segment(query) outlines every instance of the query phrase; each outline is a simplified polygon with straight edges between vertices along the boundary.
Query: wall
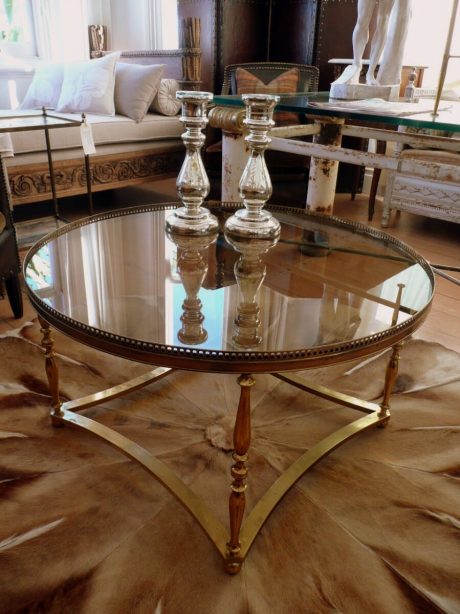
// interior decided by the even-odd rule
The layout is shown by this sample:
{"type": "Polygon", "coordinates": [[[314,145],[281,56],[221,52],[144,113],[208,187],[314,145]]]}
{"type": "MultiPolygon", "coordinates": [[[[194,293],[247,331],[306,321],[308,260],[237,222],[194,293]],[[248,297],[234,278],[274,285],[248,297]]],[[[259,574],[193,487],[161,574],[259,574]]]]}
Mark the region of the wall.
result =
{"type": "Polygon", "coordinates": [[[158,0],[161,5],[159,12],[168,26],[169,30],[163,37],[163,44],[155,45],[155,13],[153,9],[151,0],[88,0],[88,24],[95,24],[108,25],[108,49],[125,50],[137,50],[157,48],[177,48],[176,0],[158,0]]]}
{"type": "Polygon", "coordinates": [[[221,87],[224,67],[229,64],[244,62],[272,60],[312,64],[314,44],[316,15],[318,0],[178,0],[178,9],[179,17],[200,17],[202,26],[202,66],[203,88],[218,93],[221,87]]]}

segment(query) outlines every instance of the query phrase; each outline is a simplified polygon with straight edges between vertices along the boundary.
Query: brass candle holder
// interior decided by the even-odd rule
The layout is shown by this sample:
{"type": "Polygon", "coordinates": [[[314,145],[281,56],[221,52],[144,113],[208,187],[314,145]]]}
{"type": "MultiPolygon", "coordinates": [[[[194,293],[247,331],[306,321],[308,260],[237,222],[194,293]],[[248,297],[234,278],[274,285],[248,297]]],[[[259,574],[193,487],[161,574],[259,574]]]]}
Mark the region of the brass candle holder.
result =
{"type": "Polygon", "coordinates": [[[208,123],[206,112],[207,105],[213,98],[213,94],[208,92],[190,91],[177,91],[176,98],[182,102],[182,112],[180,120],[186,128],[186,132],[181,136],[187,152],[176,182],[177,192],[184,206],[177,209],[166,219],[166,230],[187,235],[202,235],[215,231],[218,227],[218,221],[202,204],[210,189],[209,181],[201,157],[201,149],[205,141],[205,137],[202,131],[208,123]]]}

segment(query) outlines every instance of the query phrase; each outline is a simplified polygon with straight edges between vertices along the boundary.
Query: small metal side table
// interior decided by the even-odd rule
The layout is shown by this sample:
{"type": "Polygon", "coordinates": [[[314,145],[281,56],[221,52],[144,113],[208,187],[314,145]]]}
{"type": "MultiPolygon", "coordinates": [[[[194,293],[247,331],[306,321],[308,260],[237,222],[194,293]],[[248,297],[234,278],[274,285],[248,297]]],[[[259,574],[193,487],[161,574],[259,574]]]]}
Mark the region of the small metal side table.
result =
{"type": "MultiPolygon", "coordinates": [[[[41,112],[33,112],[26,114],[19,114],[0,117],[0,133],[8,133],[32,130],[43,130],[45,134],[46,148],[50,177],[54,215],[56,219],[64,219],[60,216],[56,189],[49,130],[74,126],[81,126],[85,119],[85,115],[83,113],[81,120],[72,119],[56,115],[49,114],[44,107],[41,112]]],[[[85,165],[89,207],[90,215],[93,211],[92,203],[91,182],[88,155],[85,154],[85,165]]],[[[9,180],[6,176],[2,185],[9,180]]],[[[10,201],[10,193],[7,196],[10,201]]]]}

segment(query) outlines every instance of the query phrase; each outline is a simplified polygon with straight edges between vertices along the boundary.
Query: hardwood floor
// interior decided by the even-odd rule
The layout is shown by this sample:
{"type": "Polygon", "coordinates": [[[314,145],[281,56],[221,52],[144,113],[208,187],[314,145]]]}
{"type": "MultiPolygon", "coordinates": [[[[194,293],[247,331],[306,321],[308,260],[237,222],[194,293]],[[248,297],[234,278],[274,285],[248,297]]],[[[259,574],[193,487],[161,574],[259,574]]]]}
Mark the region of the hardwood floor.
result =
{"type": "MultiPolygon", "coordinates": [[[[432,264],[439,263],[456,266],[460,266],[460,225],[412,215],[403,212],[386,231],[400,240],[404,241],[426,258],[432,264]]],[[[435,296],[432,309],[427,320],[417,332],[416,336],[441,343],[445,346],[460,352],[460,287],[437,275],[435,296]]],[[[172,201],[177,200],[175,183],[173,179],[95,195],[95,212],[142,203],[172,201]]],[[[334,213],[338,216],[367,224],[367,195],[360,195],[352,202],[348,194],[339,194],[336,198],[334,213]]],[[[34,317],[34,313],[24,294],[24,317],[20,320],[15,320],[12,315],[7,298],[0,300],[0,333],[16,328],[34,317]]],[[[87,215],[86,203],[80,199],[69,200],[61,205],[63,215],[71,219],[87,215]]],[[[381,211],[380,203],[377,204],[374,220],[370,225],[376,228],[381,228],[379,223],[381,211]]],[[[460,273],[451,273],[453,277],[460,279],[460,273]]]]}
{"type": "MultiPolygon", "coordinates": [[[[384,231],[408,244],[425,258],[431,264],[442,264],[452,266],[460,266],[460,225],[406,213],[402,213],[392,218],[392,226],[384,231]]],[[[441,343],[445,346],[460,352],[460,286],[436,275],[436,286],[433,304],[428,318],[415,335],[424,339],[441,343]]],[[[352,201],[345,195],[338,195],[334,211],[335,215],[368,224],[367,219],[367,196],[359,195],[356,200],[352,201]]],[[[373,222],[368,225],[380,229],[381,206],[378,202],[373,222]]],[[[449,273],[454,277],[460,281],[460,273],[449,273]]]]}

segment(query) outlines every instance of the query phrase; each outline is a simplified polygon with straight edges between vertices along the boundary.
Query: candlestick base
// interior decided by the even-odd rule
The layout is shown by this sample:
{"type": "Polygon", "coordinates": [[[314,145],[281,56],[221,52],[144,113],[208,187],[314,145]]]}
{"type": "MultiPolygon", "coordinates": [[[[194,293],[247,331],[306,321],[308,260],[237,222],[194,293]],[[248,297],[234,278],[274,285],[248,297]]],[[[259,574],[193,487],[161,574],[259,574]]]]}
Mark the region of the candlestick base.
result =
{"type": "Polygon", "coordinates": [[[236,211],[234,215],[227,219],[225,226],[226,233],[238,237],[266,239],[275,239],[279,237],[281,227],[279,222],[269,211],[265,210],[259,211],[255,214],[245,209],[241,209],[236,211]]]}

